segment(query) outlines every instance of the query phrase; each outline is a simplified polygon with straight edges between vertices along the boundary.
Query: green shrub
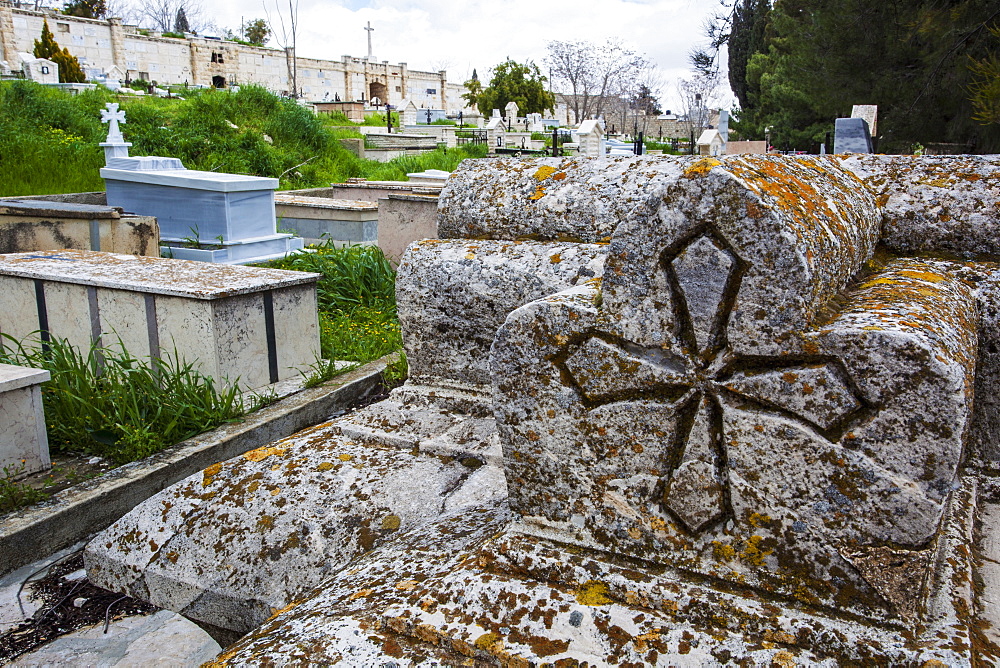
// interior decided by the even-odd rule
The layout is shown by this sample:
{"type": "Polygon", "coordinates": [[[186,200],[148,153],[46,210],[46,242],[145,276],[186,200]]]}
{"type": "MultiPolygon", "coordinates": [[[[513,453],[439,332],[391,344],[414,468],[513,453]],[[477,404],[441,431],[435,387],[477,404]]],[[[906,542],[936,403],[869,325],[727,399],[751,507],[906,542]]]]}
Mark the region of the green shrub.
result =
{"type": "Polygon", "coordinates": [[[321,347],[322,356],[327,359],[367,362],[399,349],[402,343],[395,303],[395,271],[383,252],[377,246],[352,246],[339,248],[327,243],[315,249],[314,253],[295,253],[285,258],[267,263],[270,267],[320,273],[324,275],[317,284],[321,347]]]}

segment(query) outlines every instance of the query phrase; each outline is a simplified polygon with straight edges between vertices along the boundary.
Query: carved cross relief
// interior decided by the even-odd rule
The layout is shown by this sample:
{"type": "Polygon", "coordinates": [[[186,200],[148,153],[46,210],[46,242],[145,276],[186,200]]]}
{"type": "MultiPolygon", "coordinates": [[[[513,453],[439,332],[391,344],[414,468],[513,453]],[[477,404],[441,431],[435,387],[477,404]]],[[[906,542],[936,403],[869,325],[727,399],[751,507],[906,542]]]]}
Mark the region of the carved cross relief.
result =
{"type": "Polygon", "coordinates": [[[713,231],[703,230],[675,253],[665,251],[656,270],[663,272],[670,288],[683,356],[663,349],[642,346],[605,332],[592,331],[572,345],[560,363],[590,409],[620,401],[650,400],[662,403],[678,425],[676,441],[665,445],[668,472],[662,487],[661,504],[691,532],[700,532],[728,516],[727,448],[723,425],[724,410],[758,410],[782,415],[835,443],[864,406],[841,362],[831,358],[747,357],[731,353],[726,330],[746,264],[713,231]]]}

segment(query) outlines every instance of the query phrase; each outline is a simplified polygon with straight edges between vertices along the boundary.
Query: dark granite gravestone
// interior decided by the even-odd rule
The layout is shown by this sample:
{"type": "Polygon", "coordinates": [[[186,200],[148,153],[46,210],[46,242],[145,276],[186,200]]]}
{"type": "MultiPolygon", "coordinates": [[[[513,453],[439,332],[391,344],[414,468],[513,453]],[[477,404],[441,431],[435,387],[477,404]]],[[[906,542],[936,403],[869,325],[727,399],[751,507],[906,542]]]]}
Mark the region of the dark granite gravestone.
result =
{"type": "Polygon", "coordinates": [[[872,144],[868,124],[863,118],[837,118],[835,124],[834,154],[853,153],[872,153],[872,144]]]}

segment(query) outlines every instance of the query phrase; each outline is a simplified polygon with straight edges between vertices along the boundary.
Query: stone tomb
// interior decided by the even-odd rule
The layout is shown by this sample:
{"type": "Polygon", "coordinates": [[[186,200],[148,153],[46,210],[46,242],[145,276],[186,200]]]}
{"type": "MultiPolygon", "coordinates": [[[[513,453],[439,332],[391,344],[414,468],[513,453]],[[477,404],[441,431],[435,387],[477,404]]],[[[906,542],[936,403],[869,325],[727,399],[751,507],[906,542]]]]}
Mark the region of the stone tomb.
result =
{"type": "Polygon", "coordinates": [[[385,401],[206,470],[151,499],[99,536],[86,549],[91,580],[183,613],[228,639],[249,633],[218,657],[222,665],[288,663],[499,665],[985,665],[1000,659],[1000,616],[990,602],[1000,600],[1000,491],[997,448],[1000,270],[979,247],[941,229],[1000,199],[995,177],[924,183],[933,168],[978,175],[1000,174],[1000,160],[986,157],[931,164],[824,157],[736,156],[723,159],[646,158],[467,161],[450,179],[441,199],[440,239],[413,244],[403,258],[396,288],[411,378],[385,401]],[[952,219],[936,218],[917,259],[883,232],[919,218],[927,202],[949,209],[952,219]]]}
{"type": "Polygon", "coordinates": [[[320,244],[330,240],[337,245],[371,245],[377,243],[378,231],[379,205],[375,202],[286,194],[275,194],[275,207],[281,228],[292,231],[303,239],[306,244],[320,244]]]}
{"type": "Polygon", "coordinates": [[[50,377],[49,371],[0,363],[0,471],[6,470],[10,473],[30,474],[48,469],[50,465],[46,425],[44,417],[40,387],[41,383],[48,381],[50,377]]]}
{"type": "Polygon", "coordinates": [[[0,204],[0,253],[7,253],[42,250],[56,250],[69,248],[140,255],[159,256],[159,232],[156,219],[148,216],[123,215],[121,210],[113,207],[30,199],[1,199],[0,204]]]}
{"type": "Polygon", "coordinates": [[[278,185],[277,179],[185,169],[179,159],[151,156],[109,158],[101,172],[106,184],[108,204],[133,213],[156,217],[160,227],[161,240],[167,244],[160,250],[163,256],[228,264],[258,262],[281,257],[304,247],[303,240],[290,234],[276,232],[274,192],[278,185]]]}
{"type": "Polygon", "coordinates": [[[253,389],[298,375],[298,371],[315,362],[319,352],[316,294],[318,274],[74,250],[0,255],[0,331],[18,340],[41,341],[58,336],[85,352],[95,340],[106,346],[120,344],[136,358],[179,356],[204,374],[226,384],[238,383],[243,389],[253,389]]]}

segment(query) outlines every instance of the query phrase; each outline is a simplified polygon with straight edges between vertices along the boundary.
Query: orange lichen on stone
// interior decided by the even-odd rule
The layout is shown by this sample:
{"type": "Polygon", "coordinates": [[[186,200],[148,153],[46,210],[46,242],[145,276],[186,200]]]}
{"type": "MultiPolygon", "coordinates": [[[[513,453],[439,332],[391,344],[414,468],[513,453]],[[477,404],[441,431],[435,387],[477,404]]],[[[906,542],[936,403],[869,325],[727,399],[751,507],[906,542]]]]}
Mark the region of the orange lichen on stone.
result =
{"type": "Polygon", "coordinates": [[[531,200],[537,200],[542,198],[545,194],[545,189],[540,186],[538,186],[533,194],[528,198],[531,200]]]}
{"type": "Polygon", "coordinates": [[[243,457],[248,460],[257,463],[273,455],[284,456],[288,449],[275,446],[265,446],[260,448],[244,453],[243,457]]]}
{"type": "Polygon", "coordinates": [[[222,463],[216,463],[204,469],[203,476],[203,487],[206,487],[212,483],[216,475],[222,470],[222,463]]]}
{"type": "Polygon", "coordinates": [[[722,161],[715,158],[705,158],[695,162],[687,167],[684,171],[684,176],[687,178],[693,178],[707,174],[714,168],[722,164],[722,161]]]}
{"type": "Polygon", "coordinates": [[[281,614],[290,610],[294,608],[299,603],[296,601],[294,601],[281,608],[272,608],[270,616],[268,617],[268,621],[275,618],[281,614]]]}

